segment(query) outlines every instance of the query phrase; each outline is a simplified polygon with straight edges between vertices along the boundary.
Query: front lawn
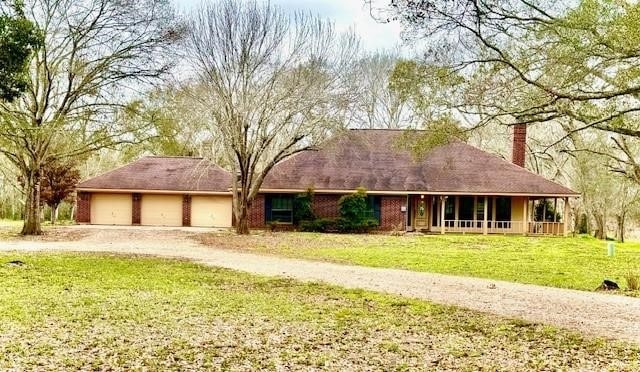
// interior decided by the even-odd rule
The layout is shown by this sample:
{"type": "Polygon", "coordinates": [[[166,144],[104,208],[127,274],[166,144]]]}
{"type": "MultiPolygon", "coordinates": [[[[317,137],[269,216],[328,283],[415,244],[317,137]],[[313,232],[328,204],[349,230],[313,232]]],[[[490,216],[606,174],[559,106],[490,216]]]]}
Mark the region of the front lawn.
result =
{"type": "MultiPolygon", "coordinates": [[[[405,236],[296,233],[263,233],[250,236],[216,235],[211,234],[200,236],[200,240],[205,244],[218,247],[244,250],[310,259],[326,260],[335,262],[377,267],[386,267],[428,272],[497,279],[509,281],[583,290],[593,290],[600,285],[605,278],[616,281],[622,288],[626,288],[626,276],[630,271],[640,275],[640,242],[616,244],[616,256],[607,257],[606,243],[589,237],[563,238],[549,237],[495,236],[461,235],[405,236]]],[[[638,291],[624,291],[630,295],[640,295],[638,291]]]]}
{"type": "Polygon", "coordinates": [[[243,369],[377,369],[396,370],[411,369],[516,370],[539,369],[639,369],[640,350],[637,346],[598,339],[586,339],[573,332],[494,317],[459,309],[385,295],[281,279],[271,279],[179,261],[106,255],[2,253],[0,257],[0,369],[33,370],[106,369],[243,369]],[[11,260],[22,260],[27,266],[7,265],[11,260]]]}

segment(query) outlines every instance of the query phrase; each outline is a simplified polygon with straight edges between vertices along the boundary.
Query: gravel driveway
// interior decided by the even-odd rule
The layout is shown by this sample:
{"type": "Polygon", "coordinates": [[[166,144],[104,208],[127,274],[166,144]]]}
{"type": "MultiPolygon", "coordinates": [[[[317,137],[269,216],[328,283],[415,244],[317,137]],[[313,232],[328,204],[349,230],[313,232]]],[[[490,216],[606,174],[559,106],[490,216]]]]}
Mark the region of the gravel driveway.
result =
{"type": "Polygon", "coordinates": [[[197,232],[137,229],[92,229],[77,241],[59,242],[32,240],[0,241],[0,250],[38,251],[42,250],[112,252],[186,258],[204,264],[271,276],[284,276],[306,281],[319,281],[344,287],[365,289],[407,296],[523,320],[554,325],[577,330],[587,334],[607,337],[640,343],[640,299],[629,297],[514,283],[492,280],[413,272],[402,270],[361,267],[252,254],[205,247],[189,237],[197,232]]]}

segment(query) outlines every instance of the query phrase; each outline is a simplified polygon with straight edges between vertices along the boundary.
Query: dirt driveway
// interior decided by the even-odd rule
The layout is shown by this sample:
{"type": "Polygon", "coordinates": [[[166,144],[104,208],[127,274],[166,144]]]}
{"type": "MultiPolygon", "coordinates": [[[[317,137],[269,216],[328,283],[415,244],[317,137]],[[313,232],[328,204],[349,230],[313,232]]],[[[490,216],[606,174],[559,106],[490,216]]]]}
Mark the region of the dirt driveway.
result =
{"type": "Polygon", "coordinates": [[[284,276],[306,281],[318,281],[350,288],[360,288],[422,299],[443,304],[453,305],[506,317],[553,325],[577,330],[587,334],[607,337],[640,343],[640,299],[628,297],[505,282],[501,281],[405,271],[401,270],[360,267],[252,254],[212,248],[201,245],[192,238],[203,231],[132,228],[124,229],[104,229],[69,227],[76,234],[77,240],[64,242],[33,240],[20,240],[0,241],[0,251],[60,251],[113,252],[186,258],[203,264],[271,276],[284,276]]]}

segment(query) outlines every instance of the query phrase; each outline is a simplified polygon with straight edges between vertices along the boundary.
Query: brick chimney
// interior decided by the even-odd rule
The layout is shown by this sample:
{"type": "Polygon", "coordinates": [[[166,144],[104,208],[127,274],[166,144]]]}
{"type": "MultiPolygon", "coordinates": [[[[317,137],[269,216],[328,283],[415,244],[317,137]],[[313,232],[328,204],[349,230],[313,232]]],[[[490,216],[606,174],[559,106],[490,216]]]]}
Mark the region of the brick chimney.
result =
{"type": "Polygon", "coordinates": [[[512,158],[512,162],[517,165],[524,168],[525,167],[526,141],[526,136],[527,128],[526,124],[517,124],[513,126],[513,137],[512,158]]]}

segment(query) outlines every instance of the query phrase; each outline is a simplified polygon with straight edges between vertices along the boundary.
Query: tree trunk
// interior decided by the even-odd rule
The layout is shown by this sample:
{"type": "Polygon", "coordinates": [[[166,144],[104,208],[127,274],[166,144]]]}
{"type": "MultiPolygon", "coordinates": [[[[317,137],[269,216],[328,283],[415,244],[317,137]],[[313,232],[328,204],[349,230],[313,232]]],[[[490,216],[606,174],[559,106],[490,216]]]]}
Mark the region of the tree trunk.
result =
{"type": "Polygon", "coordinates": [[[238,198],[236,212],[236,233],[240,235],[246,235],[250,234],[249,223],[249,212],[250,202],[245,199],[247,198],[243,195],[239,195],[238,198]]]}
{"type": "Polygon", "coordinates": [[[59,205],[57,204],[51,206],[51,216],[50,221],[51,219],[51,225],[55,225],[58,215],[58,211],[59,205]]]}
{"type": "Polygon", "coordinates": [[[624,243],[625,227],[625,221],[626,217],[625,214],[623,214],[616,216],[617,218],[617,238],[619,242],[624,243]]]}
{"type": "Polygon", "coordinates": [[[603,214],[596,214],[595,213],[594,218],[596,225],[595,237],[598,239],[602,240],[606,239],[606,235],[605,226],[606,222],[603,214]]]}
{"type": "Polygon", "coordinates": [[[26,188],[26,198],[24,220],[23,228],[21,232],[22,235],[42,235],[41,222],[40,185],[40,178],[36,171],[27,177],[26,188]]]}

